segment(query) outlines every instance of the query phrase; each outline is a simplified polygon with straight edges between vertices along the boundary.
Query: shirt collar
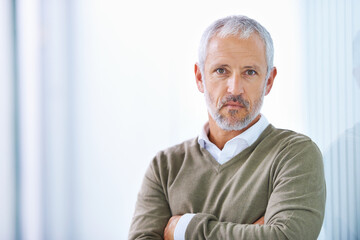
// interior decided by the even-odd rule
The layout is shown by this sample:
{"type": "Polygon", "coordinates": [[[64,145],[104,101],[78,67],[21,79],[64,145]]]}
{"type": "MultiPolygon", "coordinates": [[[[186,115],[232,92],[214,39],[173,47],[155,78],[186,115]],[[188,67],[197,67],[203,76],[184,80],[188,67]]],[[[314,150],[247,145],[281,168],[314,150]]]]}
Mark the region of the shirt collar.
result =
{"type": "MultiPolygon", "coordinates": [[[[261,114],[261,116],[259,120],[252,126],[248,129],[227,142],[234,141],[235,141],[239,139],[245,140],[248,146],[252,145],[266,128],[269,124],[269,123],[265,116],[261,114]]],[[[213,143],[209,140],[208,136],[209,132],[209,123],[207,122],[202,129],[200,133],[198,138],[198,142],[202,148],[206,148],[206,144],[208,144],[212,145],[213,143]]]]}

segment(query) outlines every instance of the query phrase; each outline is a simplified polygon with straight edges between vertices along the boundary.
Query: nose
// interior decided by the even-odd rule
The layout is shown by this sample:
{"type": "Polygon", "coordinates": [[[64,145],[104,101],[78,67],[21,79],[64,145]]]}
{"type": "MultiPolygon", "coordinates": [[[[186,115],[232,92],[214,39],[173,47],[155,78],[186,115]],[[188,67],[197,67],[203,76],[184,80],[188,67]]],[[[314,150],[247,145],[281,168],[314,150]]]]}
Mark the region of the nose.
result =
{"type": "Polygon", "coordinates": [[[242,80],[240,75],[234,73],[228,80],[227,84],[228,86],[228,92],[234,95],[239,95],[243,93],[244,93],[244,91],[243,80],[242,80]]]}

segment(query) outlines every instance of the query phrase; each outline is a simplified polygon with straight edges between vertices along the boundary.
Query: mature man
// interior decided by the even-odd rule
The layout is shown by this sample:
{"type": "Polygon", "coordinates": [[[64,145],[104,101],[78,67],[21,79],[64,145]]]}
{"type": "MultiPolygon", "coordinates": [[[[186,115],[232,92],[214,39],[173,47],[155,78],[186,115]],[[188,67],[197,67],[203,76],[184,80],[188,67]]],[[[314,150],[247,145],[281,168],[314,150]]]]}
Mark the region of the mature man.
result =
{"type": "Polygon", "coordinates": [[[271,90],[277,71],[273,64],[273,46],[271,37],[265,28],[255,21],[244,16],[232,16],[216,21],[204,32],[199,51],[199,61],[195,66],[195,75],[197,86],[200,92],[204,93],[209,115],[209,121],[198,138],[187,141],[158,153],[151,163],[146,173],[139,195],[128,239],[297,239],[317,239],[323,220],[325,203],[325,184],[323,171],[322,156],[315,144],[306,136],[287,130],[275,129],[260,112],[263,99],[271,90]]]}

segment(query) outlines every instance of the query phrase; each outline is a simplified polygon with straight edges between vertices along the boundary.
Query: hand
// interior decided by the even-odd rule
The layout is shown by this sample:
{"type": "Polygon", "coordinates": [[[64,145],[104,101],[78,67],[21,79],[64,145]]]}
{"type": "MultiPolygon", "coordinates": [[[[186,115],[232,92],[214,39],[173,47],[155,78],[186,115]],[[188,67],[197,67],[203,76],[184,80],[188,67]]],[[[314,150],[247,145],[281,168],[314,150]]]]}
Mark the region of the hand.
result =
{"type": "Polygon", "coordinates": [[[173,240],[174,238],[174,234],[175,228],[177,224],[180,219],[181,215],[175,215],[177,216],[172,216],[169,220],[166,227],[165,226],[164,235],[164,240],[173,240]]]}
{"type": "Polygon", "coordinates": [[[252,224],[254,224],[264,225],[264,216],[262,217],[252,224]]]}

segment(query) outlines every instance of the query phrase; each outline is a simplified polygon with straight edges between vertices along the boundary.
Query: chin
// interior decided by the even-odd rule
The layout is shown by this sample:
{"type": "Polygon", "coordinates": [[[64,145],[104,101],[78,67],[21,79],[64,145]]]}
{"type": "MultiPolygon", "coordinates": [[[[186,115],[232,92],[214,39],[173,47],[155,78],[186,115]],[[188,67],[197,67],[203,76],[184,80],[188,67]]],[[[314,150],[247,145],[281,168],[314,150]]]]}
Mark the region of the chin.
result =
{"type": "Polygon", "coordinates": [[[247,117],[238,118],[234,119],[234,117],[231,117],[217,116],[215,120],[218,126],[222,129],[226,131],[239,131],[247,127],[252,121],[252,120],[247,117]]]}
{"type": "Polygon", "coordinates": [[[247,125],[241,124],[224,124],[220,126],[219,124],[219,126],[222,130],[227,131],[238,131],[242,130],[247,127],[247,125]]]}

